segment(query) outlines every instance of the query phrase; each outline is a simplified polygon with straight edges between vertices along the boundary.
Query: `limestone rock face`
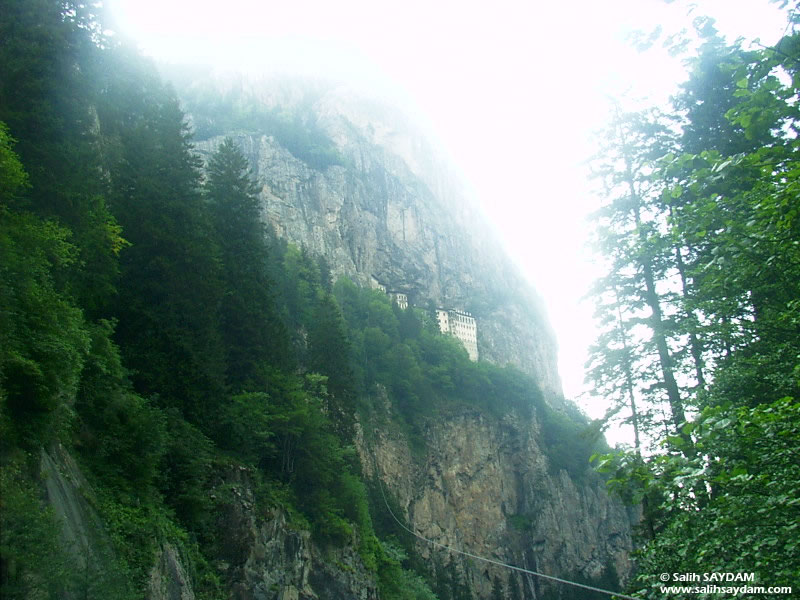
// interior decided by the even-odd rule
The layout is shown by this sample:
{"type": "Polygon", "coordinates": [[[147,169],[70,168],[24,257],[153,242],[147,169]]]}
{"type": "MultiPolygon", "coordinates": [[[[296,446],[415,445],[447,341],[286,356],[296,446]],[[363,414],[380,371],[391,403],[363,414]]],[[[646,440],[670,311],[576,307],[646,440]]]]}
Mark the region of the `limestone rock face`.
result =
{"type": "Polygon", "coordinates": [[[266,515],[256,515],[254,508],[256,504],[246,469],[225,476],[230,494],[219,505],[217,526],[220,560],[217,566],[231,584],[231,599],[239,600],[378,600],[377,587],[372,577],[366,570],[356,550],[357,541],[340,548],[321,548],[312,542],[310,532],[295,530],[288,525],[285,513],[275,510],[266,515]]]}
{"type": "MultiPolygon", "coordinates": [[[[76,589],[66,592],[66,600],[87,597],[123,597],[128,592],[123,574],[118,571],[112,545],[103,522],[90,501],[95,492],[86,480],[79,466],[63,446],[56,445],[46,451],[42,450],[40,459],[42,480],[48,505],[53,511],[61,527],[63,543],[68,552],[76,573],[81,573],[76,589]]],[[[147,600],[196,600],[185,560],[171,543],[166,542],[162,546],[149,573],[144,596],[147,600]]]]}
{"type": "MultiPolygon", "coordinates": [[[[232,137],[248,158],[260,187],[263,216],[279,235],[327,258],[335,278],[343,274],[364,287],[381,283],[391,290],[407,293],[410,304],[431,309],[439,307],[467,310],[476,318],[480,359],[517,366],[534,377],[547,403],[558,411],[564,403],[556,365],[556,345],[539,298],[505,254],[477,204],[454,171],[436,155],[420,135],[389,109],[334,89],[317,96],[312,108],[317,123],[335,145],[342,163],[317,169],[294,155],[274,137],[258,130],[235,131],[195,142],[198,153],[207,159],[225,137],[232,137]]],[[[539,572],[596,583],[630,575],[631,514],[607,496],[602,481],[589,471],[577,478],[554,468],[548,458],[536,414],[492,417],[475,410],[447,415],[426,427],[422,451],[398,430],[380,428],[356,439],[366,477],[383,483],[388,495],[399,503],[403,517],[416,533],[438,544],[539,572]]],[[[328,589],[362,589],[358,598],[374,598],[375,587],[366,587],[357,567],[345,570],[354,578],[345,584],[328,562],[319,560],[304,534],[289,531],[277,514],[263,526],[245,521],[230,528],[241,548],[230,561],[239,571],[236,598],[313,598],[318,589],[314,578],[328,578],[328,589]]],[[[493,585],[515,586],[525,599],[583,597],[531,576],[512,575],[512,571],[454,553],[419,539],[418,550],[437,574],[445,571],[465,582],[475,598],[491,598],[493,585]]],[[[277,93],[263,97],[268,108],[295,101],[297,95],[277,93]]],[[[391,398],[378,399],[391,411],[391,398]]]]}
{"type": "Polygon", "coordinates": [[[414,457],[406,438],[394,431],[378,431],[371,443],[360,439],[359,447],[367,476],[377,476],[404,512],[401,516],[416,533],[442,546],[435,546],[420,539],[418,551],[441,569],[453,562],[478,598],[489,598],[495,576],[508,588],[509,577],[521,577],[520,589],[527,588],[525,598],[566,597],[559,594],[572,591],[535,577],[516,575],[511,571],[485,562],[464,559],[463,555],[441,550],[443,546],[534,571],[585,582],[610,581],[630,575],[631,525],[634,516],[626,508],[609,498],[600,479],[587,470],[584,479],[576,482],[564,471],[553,472],[539,442],[539,425],[536,420],[511,413],[498,420],[477,412],[448,415],[431,424],[425,433],[426,451],[424,458],[414,457]]]}
{"type": "Polygon", "coordinates": [[[106,564],[110,557],[110,544],[104,531],[102,521],[87,499],[91,494],[91,489],[76,462],[61,444],[54,446],[47,451],[43,449],[40,456],[41,473],[47,501],[62,527],[63,543],[70,553],[76,565],[106,564]]]}
{"type": "MultiPolygon", "coordinates": [[[[225,576],[232,600],[379,600],[373,574],[367,572],[357,551],[358,539],[340,548],[322,548],[312,542],[310,532],[294,530],[287,522],[286,515],[277,509],[268,514],[258,514],[249,474],[245,468],[240,467],[223,474],[220,482],[228,492],[225,498],[215,498],[218,510],[215,531],[219,552],[217,571],[225,576]]],[[[62,527],[63,540],[77,572],[86,573],[85,580],[79,581],[80,588],[66,593],[65,600],[75,600],[79,598],[126,597],[123,576],[115,570],[115,559],[105,525],[88,500],[94,493],[75,461],[63,447],[57,446],[41,453],[42,482],[48,502],[62,527]]],[[[144,589],[145,600],[195,600],[191,563],[171,541],[164,541],[155,556],[144,589]]]]}
{"type": "Polygon", "coordinates": [[[186,571],[183,561],[173,544],[165,543],[161,548],[156,562],[151,570],[147,585],[147,600],[194,600],[195,598],[190,578],[186,571]]]}
{"type": "MultiPolygon", "coordinates": [[[[282,237],[328,259],[335,276],[344,275],[365,286],[374,278],[393,290],[408,293],[410,303],[423,307],[439,306],[472,312],[478,323],[478,348],[481,358],[500,364],[512,363],[535,376],[543,389],[552,399],[562,395],[557,370],[554,337],[544,315],[540,299],[504,253],[477,203],[450,166],[441,159],[411,127],[402,125],[402,118],[379,105],[354,98],[343,91],[332,90],[321,96],[313,106],[317,123],[335,144],[344,164],[317,170],[295,156],[271,136],[255,131],[228,132],[247,156],[259,183],[264,217],[282,237]]],[[[225,136],[195,141],[198,153],[208,158],[225,136]]]]}

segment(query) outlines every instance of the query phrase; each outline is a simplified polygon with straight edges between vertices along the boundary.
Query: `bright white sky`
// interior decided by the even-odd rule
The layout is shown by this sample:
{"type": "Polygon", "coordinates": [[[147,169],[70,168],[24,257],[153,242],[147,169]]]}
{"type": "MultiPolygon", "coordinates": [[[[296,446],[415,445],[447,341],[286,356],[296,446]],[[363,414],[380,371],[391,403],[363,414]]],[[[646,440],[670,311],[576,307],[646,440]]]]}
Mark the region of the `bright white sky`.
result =
{"type": "MultiPolygon", "coordinates": [[[[172,63],[193,62],[246,70],[332,76],[394,96],[436,133],[476,191],[505,240],[509,252],[544,297],[560,346],[559,366],[566,395],[575,398],[582,393],[585,350],[594,338],[590,303],[579,303],[595,275],[586,242],[585,216],[598,204],[589,191],[582,162],[593,153],[591,133],[603,126],[611,97],[647,97],[662,104],[685,76],[680,63],[659,47],[640,55],[625,40],[628,33],[661,25],[670,34],[688,25],[687,2],[666,3],[662,0],[539,0],[407,0],[398,3],[375,0],[225,0],[107,0],[122,32],[135,40],[146,54],[172,63]]],[[[707,14],[716,18],[718,28],[731,39],[740,36],[772,44],[784,30],[784,17],[766,0],[698,0],[694,15],[707,14]]],[[[604,411],[587,397],[581,403],[595,417],[604,411]]]]}

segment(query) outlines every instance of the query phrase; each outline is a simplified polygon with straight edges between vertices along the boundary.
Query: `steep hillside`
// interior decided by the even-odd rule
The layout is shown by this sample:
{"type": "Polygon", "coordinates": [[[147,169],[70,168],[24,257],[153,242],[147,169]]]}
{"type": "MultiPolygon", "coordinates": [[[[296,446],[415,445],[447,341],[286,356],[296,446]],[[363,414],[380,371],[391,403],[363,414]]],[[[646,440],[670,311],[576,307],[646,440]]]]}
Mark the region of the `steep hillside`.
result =
{"type": "Polygon", "coordinates": [[[0,328],[0,594],[4,599],[113,600],[440,600],[567,598],[574,593],[472,561],[417,536],[577,580],[613,586],[628,573],[629,528],[625,512],[604,495],[600,479],[586,468],[596,444],[576,410],[561,399],[550,334],[533,296],[486,233],[476,210],[418,138],[395,128],[389,112],[335,91],[295,86],[256,94],[243,88],[205,86],[192,115],[198,146],[174,90],[135,52],[108,36],[94,5],[53,0],[4,0],[0,20],[0,328]]]}
{"type": "MultiPolygon", "coordinates": [[[[263,88],[239,87],[232,97],[250,109],[248,119],[228,121],[224,133],[214,127],[215,112],[200,100],[198,88],[186,87],[186,105],[199,127],[196,148],[204,157],[212,154],[224,137],[231,137],[247,156],[259,185],[262,214],[280,236],[328,259],[334,278],[344,275],[364,287],[404,293],[421,314],[432,316],[435,306],[468,310],[476,319],[480,360],[515,365],[531,375],[546,404],[566,412],[575,424],[568,432],[579,445],[581,416],[564,404],[556,368],[555,341],[534,291],[519,275],[481,215],[481,211],[453,171],[397,112],[339,88],[316,88],[282,82],[263,88]],[[252,113],[282,116],[310,134],[305,145],[293,146],[271,122],[259,131],[252,113]]],[[[588,472],[585,462],[568,472],[559,467],[542,413],[508,408],[495,412],[459,407],[437,413],[434,418],[416,420],[412,438],[390,425],[403,409],[379,387],[366,390],[379,410],[369,413],[358,449],[366,475],[381,478],[410,527],[434,542],[529,568],[613,586],[630,572],[631,515],[607,497],[602,482],[588,472]]],[[[454,556],[416,540],[416,549],[442,579],[449,572],[451,590],[460,576],[476,596],[489,598],[497,580],[506,591],[518,585],[524,597],[571,594],[530,577],[518,584],[507,570],[454,556]]],[[[487,397],[485,402],[506,406],[504,398],[487,397]]]]}

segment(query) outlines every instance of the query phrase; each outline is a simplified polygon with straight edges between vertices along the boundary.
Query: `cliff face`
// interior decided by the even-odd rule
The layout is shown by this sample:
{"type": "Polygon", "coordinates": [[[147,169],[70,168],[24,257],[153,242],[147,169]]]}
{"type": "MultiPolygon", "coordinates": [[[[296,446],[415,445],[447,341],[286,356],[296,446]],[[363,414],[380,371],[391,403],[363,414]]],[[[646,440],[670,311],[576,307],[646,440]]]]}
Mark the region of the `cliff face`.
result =
{"type": "MultiPolygon", "coordinates": [[[[343,274],[363,286],[385,285],[388,289],[406,293],[412,305],[429,308],[438,306],[470,311],[477,320],[480,360],[516,365],[534,377],[551,407],[564,407],[556,363],[556,345],[538,298],[505,255],[477,206],[452,170],[435,156],[423,139],[387,109],[333,89],[317,96],[311,108],[314,120],[334,144],[340,163],[318,168],[292,154],[275,136],[254,129],[237,129],[196,141],[197,152],[207,158],[225,137],[232,137],[248,157],[261,188],[263,215],[280,236],[328,259],[335,277],[343,274]]],[[[545,452],[537,414],[525,416],[512,412],[498,419],[476,411],[451,414],[429,425],[423,434],[424,452],[413,452],[409,441],[400,431],[360,424],[370,434],[360,436],[357,443],[366,477],[380,479],[412,528],[421,535],[440,544],[540,572],[609,586],[630,575],[631,517],[622,506],[608,498],[602,482],[589,471],[577,479],[553,468],[545,452]]],[[[477,598],[489,598],[498,580],[508,594],[516,585],[524,598],[584,597],[571,590],[438,549],[421,540],[417,548],[434,570],[456,572],[477,598]]],[[[285,530],[275,523],[271,530],[250,534],[249,556],[261,556],[261,568],[268,568],[267,538],[286,536],[285,530]]],[[[271,109],[298,101],[290,92],[265,93],[259,101],[271,109]]],[[[314,565],[312,548],[298,537],[292,544],[296,551],[292,564],[314,565]]],[[[291,590],[302,590],[311,574],[298,574],[291,590]]],[[[391,398],[382,399],[391,413],[391,398]]],[[[372,598],[369,589],[357,597],[372,598]]]]}
{"type": "Polygon", "coordinates": [[[312,542],[310,532],[296,530],[288,526],[285,513],[275,509],[267,514],[258,514],[254,508],[257,504],[249,475],[244,468],[224,476],[230,491],[226,499],[219,504],[216,527],[220,552],[218,566],[231,584],[230,597],[234,600],[315,600],[319,598],[334,600],[378,600],[377,585],[372,575],[368,573],[356,550],[357,540],[340,548],[321,548],[312,542]]]}
{"type": "MultiPolygon", "coordinates": [[[[424,458],[414,458],[407,439],[390,430],[378,430],[372,442],[359,444],[367,475],[379,477],[402,510],[402,516],[420,536],[445,546],[519,567],[582,582],[602,582],[618,590],[615,579],[630,574],[631,516],[624,507],[608,498],[603,483],[590,475],[576,483],[565,471],[552,472],[540,441],[540,426],[536,419],[511,413],[498,420],[476,412],[453,414],[429,426],[424,435],[427,451],[424,458]]],[[[581,597],[582,591],[568,588],[481,561],[469,560],[420,540],[419,551],[440,572],[452,564],[479,598],[489,598],[496,578],[509,591],[514,577],[524,598],[546,598],[581,597]]]]}
{"type": "MultiPolygon", "coordinates": [[[[230,585],[229,593],[232,600],[378,600],[377,586],[373,575],[367,571],[357,551],[357,539],[341,548],[321,548],[312,542],[310,532],[297,530],[287,525],[286,514],[277,509],[265,514],[258,511],[250,475],[245,468],[234,468],[218,474],[220,487],[226,490],[225,498],[214,498],[218,508],[214,526],[219,554],[215,567],[230,585]]],[[[70,454],[61,446],[56,446],[41,454],[41,481],[47,502],[61,525],[62,540],[74,570],[72,590],[62,593],[64,600],[83,598],[119,598],[142,597],[148,600],[195,600],[191,560],[170,540],[162,540],[155,555],[143,591],[132,594],[115,558],[106,525],[93,507],[95,492],[70,454]]]]}
{"type": "MultiPolygon", "coordinates": [[[[129,583],[114,554],[107,526],[95,509],[96,501],[95,492],[71,454],[62,445],[55,445],[47,451],[42,450],[40,458],[40,483],[47,503],[61,527],[62,542],[72,569],[67,578],[72,580],[59,597],[68,600],[80,598],[131,598],[129,583]]],[[[195,600],[191,577],[185,559],[170,541],[162,541],[155,556],[145,584],[144,597],[148,600],[195,600]]]]}
{"type": "MultiPolygon", "coordinates": [[[[264,215],[279,235],[329,259],[335,276],[344,275],[364,286],[374,278],[389,289],[407,293],[411,304],[468,310],[478,321],[478,347],[481,358],[500,364],[512,363],[535,376],[542,389],[554,399],[562,394],[557,371],[554,337],[543,313],[540,300],[507,258],[476,203],[447,164],[437,159],[422,137],[411,128],[394,125],[402,119],[385,108],[335,90],[322,95],[312,106],[316,124],[330,137],[346,166],[312,167],[282,146],[275,137],[256,131],[229,131],[224,134],[233,138],[248,157],[261,187],[264,215]]],[[[195,141],[201,155],[208,156],[225,136],[195,141]]],[[[281,98],[269,97],[262,100],[267,106],[279,103],[281,98]]]]}

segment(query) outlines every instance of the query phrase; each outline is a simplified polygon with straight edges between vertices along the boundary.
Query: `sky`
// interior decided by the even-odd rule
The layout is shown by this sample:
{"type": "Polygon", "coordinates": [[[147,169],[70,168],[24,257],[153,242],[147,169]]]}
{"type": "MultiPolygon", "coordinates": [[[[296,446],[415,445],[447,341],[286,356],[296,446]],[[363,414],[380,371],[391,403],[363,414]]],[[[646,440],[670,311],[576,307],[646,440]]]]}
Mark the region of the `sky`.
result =
{"type": "Polygon", "coordinates": [[[613,98],[628,103],[664,104],[686,76],[683,65],[659,45],[639,53],[629,41],[632,33],[662,26],[665,34],[676,33],[702,13],[713,17],[719,30],[731,40],[740,36],[774,44],[784,29],[785,19],[767,0],[706,0],[666,2],[662,0],[576,0],[572,2],[521,0],[406,0],[400,3],[377,0],[225,0],[106,0],[119,32],[133,39],[145,54],[170,63],[199,63],[257,73],[288,73],[337,79],[390,97],[433,134],[471,185],[513,258],[544,299],[559,345],[559,368],[566,396],[577,400],[592,417],[601,415],[605,406],[583,385],[583,365],[594,334],[591,303],[580,301],[599,273],[587,240],[586,216],[599,204],[587,180],[585,163],[597,147],[591,136],[606,123],[613,98]]]}

